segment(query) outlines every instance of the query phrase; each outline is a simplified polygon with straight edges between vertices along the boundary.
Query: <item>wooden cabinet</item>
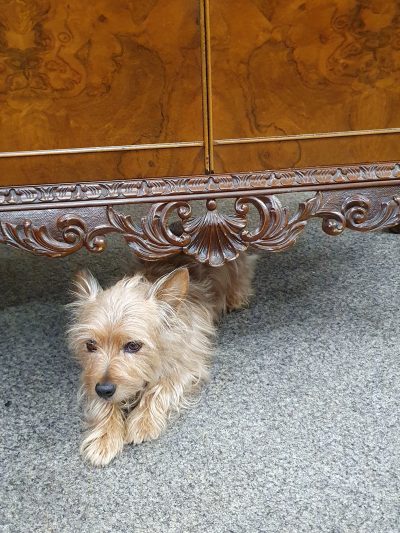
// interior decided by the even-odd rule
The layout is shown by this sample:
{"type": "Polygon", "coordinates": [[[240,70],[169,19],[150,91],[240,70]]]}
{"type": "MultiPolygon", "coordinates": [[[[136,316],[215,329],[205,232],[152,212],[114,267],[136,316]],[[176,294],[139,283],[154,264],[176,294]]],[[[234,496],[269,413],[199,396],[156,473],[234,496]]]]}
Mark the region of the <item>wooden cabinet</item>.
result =
{"type": "Polygon", "coordinates": [[[120,232],[134,251],[145,258],[154,259],[182,252],[214,265],[233,258],[241,250],[252,247],[275,251],[293,244],[308,218],[322,217],[324,231],[337,235],[346,227],[363,232],[396,225],[400,219],[400,9],[398,0],[160,0],[92,0],[89,4],[75,0],[0,0],[0,242],[47,256],[66,255],[83,247],[101,252],[108,232],[120,232]],[[320,191],[290,217],[282,202],[274,194],[295,191],[320,191]],[[144,203],[151,204],[139,227],[122,215],[116,205],[144,203]],[[168,228],[169,216],[175,212],[182,221],[184,234],[174,237],[168,228]],[[250,232],[247,216],[250,203],[260,215],[260,226],[250,232]],[[218,198],[236,198],[231,215],[218,211],[218,198]],[[195,199],[204,203],[205,213],[195,218],[190,205],[195,199]]]}
{"type": "Polygon", "coordinates": [[[266,0],[214,0],[210,5],[214,137],[218,145],[215,149],[215,172],[224,172],[351,163],[397,159],[400,136],[388,132],[400,126],[400,2],[388,0],[296,0],[292,1],[266,0]],[[241,147],[228,144],[243,138],[241,147]]]}
{"type": "Polygon", "coordinates": [[[136,176],[180,175],[203,171],[203,138],[200,33],[198,0],[164,0],[142,1],[123,0],[82,2],[78,0],[28,0],[21,2],[12,0],[0,4],[0,152],[29,151],[82,148],[81,152],[47,156],[9,157],[0,159],[1,181],[7,184],[126,178],[136,176]],[[152,150],[125,150],[107,151],[109,146],[156,145],[152,150]],[[158,144],[172,144],[174,148],[158,148],[158,144]],[[189,147],[179,147],[179,143],[189,143],[189,147]]]}

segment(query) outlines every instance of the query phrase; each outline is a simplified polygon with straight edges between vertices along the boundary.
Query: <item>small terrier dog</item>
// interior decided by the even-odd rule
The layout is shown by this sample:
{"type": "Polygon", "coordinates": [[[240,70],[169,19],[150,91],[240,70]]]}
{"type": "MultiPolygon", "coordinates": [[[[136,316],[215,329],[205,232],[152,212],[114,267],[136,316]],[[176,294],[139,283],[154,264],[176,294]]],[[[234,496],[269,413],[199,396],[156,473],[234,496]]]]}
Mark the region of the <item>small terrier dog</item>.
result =
{"type": "Polygon", "coordinates": [[[97,280],[88,272],[80,272],[75,279],[75,300],[72,304],[74,320],[69,332],[70,345],[82,368],[81,398],[84,402],[84,416],[87,428],[81,447],[82,456],[95,466],[104,466],[122,451],[124,444],[155,440],[164,430],[171,415],[190,404],[190,399],[200,384],[207,379],[215,332],[215,323],[223,313],[246,306],[250,296],[255,257],[242,254],[236,260],[218,268],[208,267],[182,256],[156,263],[142,263],[141,269],[132,277],[126,277],[108,289],[103,290],[97,280]]]}

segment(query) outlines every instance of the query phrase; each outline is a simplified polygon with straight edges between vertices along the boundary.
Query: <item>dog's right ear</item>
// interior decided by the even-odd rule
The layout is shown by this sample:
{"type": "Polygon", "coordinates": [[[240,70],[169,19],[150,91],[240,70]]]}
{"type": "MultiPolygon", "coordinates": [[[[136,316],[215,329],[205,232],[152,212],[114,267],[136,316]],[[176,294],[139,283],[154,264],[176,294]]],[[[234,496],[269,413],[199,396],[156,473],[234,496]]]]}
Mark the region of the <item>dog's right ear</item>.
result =
{"type": "Polygon", "coordinates": [[[72,292],[78,301],[84,301],[88,300],[93,299],[103,290],[98,282],[91,272],[87,270],[83,270],[78,272],[75,277],[73,283],[73,287],[72,292]]]}
{"type": "Polygon", "coordinates": [[[168,303],[171,307],[178,308],[188,291],[189,285],[189,273],[188,269],[183,267],[175,270],[159,279],[153,286],[151,291],[154,296],[158,299],[168,303]]]}

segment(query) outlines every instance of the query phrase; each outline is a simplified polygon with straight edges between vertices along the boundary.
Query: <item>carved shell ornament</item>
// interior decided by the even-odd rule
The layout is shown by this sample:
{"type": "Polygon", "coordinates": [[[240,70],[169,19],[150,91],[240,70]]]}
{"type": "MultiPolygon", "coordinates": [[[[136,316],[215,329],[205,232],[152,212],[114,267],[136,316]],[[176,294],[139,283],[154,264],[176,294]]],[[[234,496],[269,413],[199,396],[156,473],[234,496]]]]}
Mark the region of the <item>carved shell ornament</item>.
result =
{"type": "Polygon", "coordinates": [[[137,223],[133,221],[131,216],[123,214],[111,206],[100,206],[91,209],[91,216],[85,217],[85,209],[71,209],[71,213],[64,214],[49,223],[35,226],[30,219],[21,219],[21,213],[11,214],[11,220],[0,222],[0,242],[39,255],[51,257],[63,257],[84,248],[92,252],[102,252],[106,247],[106,234],[120,234],[134,253],[143,259],[152,261],[183,253],[202,263],[217,267],[236,258],[240,252],[250,248],[276,252],[285,250],[294,244],[311,218],[322,218],[322,230],[331,235],[340,235],[346,228],[361,232],[372,231],[396,225],[400,222],[400,191],[397,186],[339,191],[319,192],[304,202],[291,214],[287,207],[283,206],[277,195],[239,196],[234,203],[232,214],[220,210],[216,199],[205,200],[204,213],[194,216],[189,201],[183,200],[151,204],[146,215],[137,223]],[[173,232],[171,224],[173,216],[179,218],[181,231],[173,232]],[[255,208],[257,215],[255,227],[249,215],[250,205],[255,208]],[[104,223],[93,222],[93,210],[102,215],[104,223]]]}
{"type": "Polygon", "coordinates": [[[240,251],[244,251],[247,247],[247,245],[242,238],[243,231],[246,226],[246,218],[239,213],[235,215],[226,215],[218,211],[216,200],[208,200],[206,203],[206,213],[196,218],[189,219],[183,223],[184,233],[190,237],[189,243],[185,246],[184,251],[186,254],[196,258],[199,262],[208,264],[212,266],[220,266],[226,262],[235,259],[240,251]]]}

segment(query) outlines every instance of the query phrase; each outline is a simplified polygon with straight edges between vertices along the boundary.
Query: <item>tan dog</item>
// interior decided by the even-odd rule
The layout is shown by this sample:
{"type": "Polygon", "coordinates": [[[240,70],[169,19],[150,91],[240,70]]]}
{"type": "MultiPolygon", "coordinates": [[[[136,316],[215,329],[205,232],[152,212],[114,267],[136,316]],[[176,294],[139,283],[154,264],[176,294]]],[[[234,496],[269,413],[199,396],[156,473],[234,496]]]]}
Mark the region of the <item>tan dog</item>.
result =
{"type": "Polygon", "coordinates": [[[95,465],[105,465],[122,450],[125,443],[139,443],[157,438],[165,428],[171,414],[188,405],[191,396],[200,383],[207,378],[215,331],[214,323],[222,313],[247,305],[251,292],[254,258],[242,254],[237,260],[218,268],[204,266],[182,257],[170,261],[143,264],[143,268],[133,277],[125,278],[106,290],[102,289],[94,277],[88,271],[78,274],[75,284],[74,323],[69,332],[70,344],[82,367],[82,398],[85,404],[85,417],[87,429],[81,448],[82,456],[95,465]]]}

